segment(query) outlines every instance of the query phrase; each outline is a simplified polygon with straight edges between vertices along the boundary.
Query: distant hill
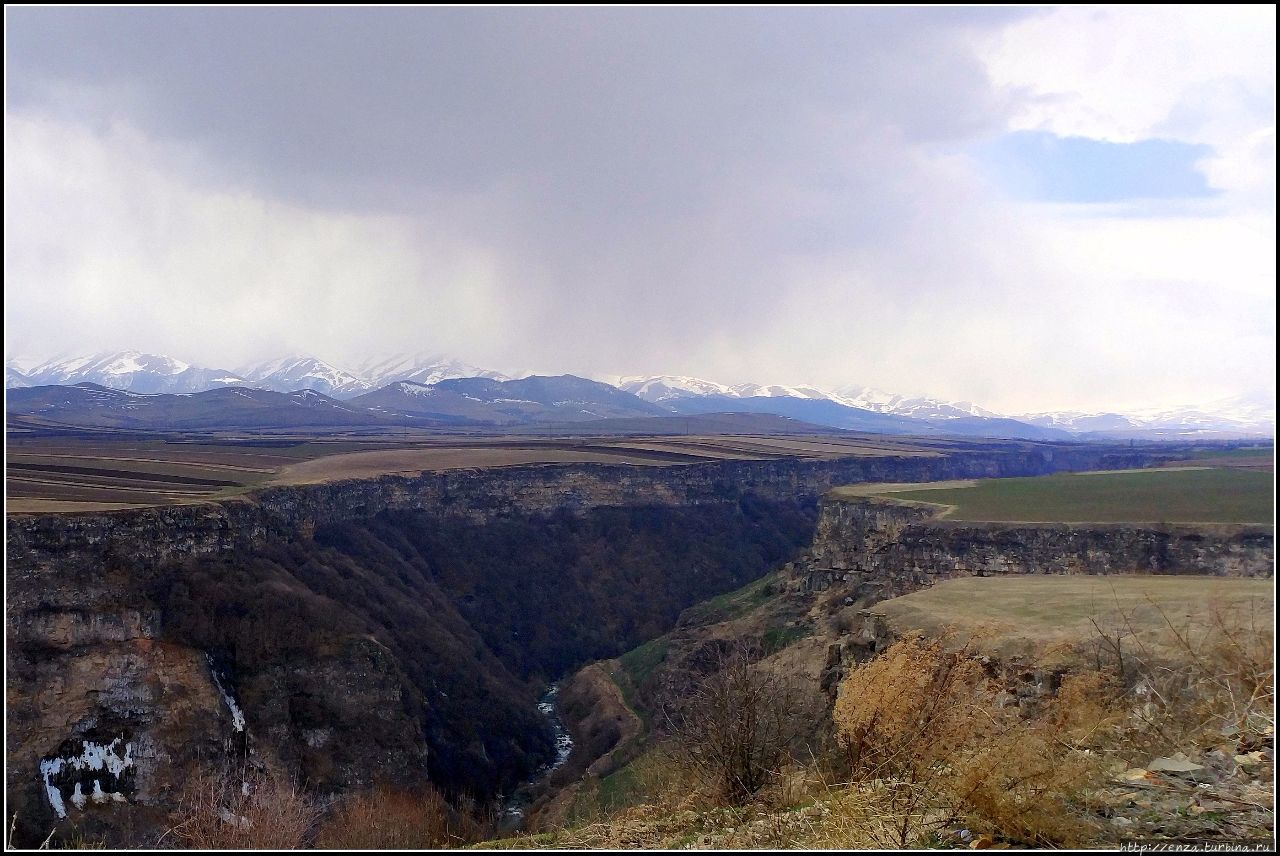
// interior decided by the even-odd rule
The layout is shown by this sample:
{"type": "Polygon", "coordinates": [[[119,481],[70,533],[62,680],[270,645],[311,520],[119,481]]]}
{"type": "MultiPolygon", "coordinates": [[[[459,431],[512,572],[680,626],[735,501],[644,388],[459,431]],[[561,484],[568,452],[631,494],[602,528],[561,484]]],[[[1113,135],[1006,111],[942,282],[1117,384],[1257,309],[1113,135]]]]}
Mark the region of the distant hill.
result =
{"type": "Polygon", "coordinates": [[[394,424],[398,421],[360,408],[353,408],[314,391],[283,393],[259,389],[229,388],[190,394],[139,394],[86,383],[70,386],[44,386],[9,390],[7,419],[80,427],[146,430],[199,430],[265,428],[298,428],[394,424]]]}
{"type": "Polygon", "coordinates": [[[349,400],[349,404],[382,413],[434,417],[450,417],[506,425],[548,421],[569,422],[605,419],[667,415],[669,411],[610,385],[569,375],[554,377],[534,376],[518,380],[497,380],[486,378],[462,378],[445,380],[431,385],[400,381],[349,400]]]}
{"type": "Polygon", "coordinates": [[[655,416],[639,418],[615,418],[576,423],[549,423],[544,427],[555,432],[600,435],[696,435],[829,434],[839,433],[840,429],[808,423],[775,414],[739,413],[711,413],[685,416],[655,416]]]}

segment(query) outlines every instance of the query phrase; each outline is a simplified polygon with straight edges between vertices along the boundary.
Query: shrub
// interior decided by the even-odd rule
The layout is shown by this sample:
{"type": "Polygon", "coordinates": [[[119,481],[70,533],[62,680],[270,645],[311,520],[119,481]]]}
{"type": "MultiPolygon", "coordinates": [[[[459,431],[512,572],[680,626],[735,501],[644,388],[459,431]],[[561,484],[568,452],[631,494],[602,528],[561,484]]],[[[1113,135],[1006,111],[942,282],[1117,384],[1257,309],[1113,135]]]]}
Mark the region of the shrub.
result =
{"type": "Polygon", "coordinates": [[[714,669],[699,682],[677,709],[663,711],[673,759],[691,772],[719,800],[730,805],[743,805],[778,777],[790,760],[797,732],[796,689],[787,679],[758,667],[758,653],[740,644],[719,653],[714,669]]]}
{"type": "Polygon", "coordinates": [[[282,773],[243,767],[239,769],[203,770],[188,778],[172,818],[174,824],[158,843],[167,844],[170,835],[189,849],[297,849],[308,843],[320,813],[319,804],[282,773]]]}
{"type": "Polygon", "coordinates": [[[451,807],[438,792],[429,786],[424,789],[413,791],[381,787],[353,795],[341,801],[321,827],[316,838],[316,846],[325,849],[351,850],[372,849],[438,849],[477,841],[483,838],[487,827],[469,813],[451,807]]]}
{"type": "Polygon", "coordinates": [[[1099,666],[1120,686],[1125,717],[1116,739],[1134,751],[1158,746],[1164,748],[1235,734],[1242,743],[1261,742],[1274,731],[1275,680],[1273,607],[1255,603],[1230,608],[1211,601],[1200,613],[1176,619],[1157,603],[1151,600],[1130,613],[1120,609],[1109,622],[1094,621],[1095,635],[1091,643],[1099,666]]]}
{"type": "Polygon", "coordinates": [[[1088,830],[1069,808],[1090,784],[1094,773],[1093,756],[1074,750],[1064,737],[1076,731],[1074,719],[1051,704],[1037,720],[1023,720],[1014,709],[1003,709],[995,702],[998,688],[969,649],[950,650],[946,639],[926,640],[917,636],[901,640],[880,656],[852,671],[844,682],[833,713],[838,735],[847,752],[855,784],[866,802],[858,810],[875,819],[886,846],[919,846],[947,825],[963,822],[971,829],[1036,846],[1077,844],[1088,830]]]}

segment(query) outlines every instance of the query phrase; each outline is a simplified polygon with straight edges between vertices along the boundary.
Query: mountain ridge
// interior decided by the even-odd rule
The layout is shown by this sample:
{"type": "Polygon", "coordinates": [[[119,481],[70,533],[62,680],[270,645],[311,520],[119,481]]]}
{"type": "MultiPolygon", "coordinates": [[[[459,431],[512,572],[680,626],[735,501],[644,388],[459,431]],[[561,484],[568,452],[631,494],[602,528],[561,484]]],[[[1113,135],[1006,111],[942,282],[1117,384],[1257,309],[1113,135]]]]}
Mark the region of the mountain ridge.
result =
{"type": "MultiPolygon", "coordinates": [[[[733,385],[685,375],[611,376],[606,385],[658,409],[647,413],[632,400],[620,409],[582,407],[577,417],[560,412],[561,421],[720,412],[765,413],[833,427],[875,431],[924,431],[964,436],[1001,434],[1027,439],[1076,438],[1089,439],[1229,437],[1239,435],[1274,435],[1274,398],[1265,392],[1180,407],[1115,412],[1055,411],[1004,415],[967,401],[895,394],[869,386],[849,385],[830,390],[804,385],[742,383],[733,385]]],[[[167,356],[130,350],[32,362],[6,361],[6,390],[52,385],[91,383],[128,392],[185,394],[238,385],[283,393],[306,389],[343,401],[375,394],[370,407],[421,415],[425,402],[388,389],[400,381],[426,387],[458,379],[482,379],[502,384],[517,379],[501,372],[481,368],[439,353],[402,354],[365,360],[351,370],[312,356],[297,354],[245,365],[233,371],[198,366],[167,356]]],[[[533,410],[508,402],[508,423],[533,418],[533,410]]],[[[468,409],[464,393],[447,408],[452,420],[468,409]]],[[[483,421],[494,421],[493,414],[481,413],[483,421]]],[[[524,374],[519,380],[550,376],[524,374]]],[[[589,398],[598,406],[598,389],[589,398]]]]}

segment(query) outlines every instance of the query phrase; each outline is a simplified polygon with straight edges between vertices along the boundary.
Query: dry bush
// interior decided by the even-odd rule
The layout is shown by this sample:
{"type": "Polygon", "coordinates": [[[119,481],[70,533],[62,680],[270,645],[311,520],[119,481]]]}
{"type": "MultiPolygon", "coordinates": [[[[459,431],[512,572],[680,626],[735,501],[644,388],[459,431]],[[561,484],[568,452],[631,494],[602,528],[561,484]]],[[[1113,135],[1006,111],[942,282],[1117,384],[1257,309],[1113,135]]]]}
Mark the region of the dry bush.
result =
{"type": "Polygon", "coordinates": [[[849,755],[855,786],[846,800],[845,813],[876,831],[878,845],[901,847],[923,844],[944,827],[962,822],[972,830],[996,834],[1005,839],[1041,846],[1079,843],[1085,831],[1069,804],[1093,781],[1094,761],[1067,741],[1084,726],[1052,704],[1034,722],[996,704],[997,685],[969,649],[949,650],[948,640],[914,636],[902,640],[846,677],[834,710],[837,732],[849,755]]]}
{"type": "Polygon", "coordinates": [[[488,828],[470,812],[453,808],[435,789],[428,787],[422,790],[410,791],[381,787],[351,796],[341,801],[321,826],[315,841],[318,848],[346,850],[373,849],[439,849],[481,840],[488,828]]]}
{"type": "Polygon", "coordinates": [[[1133,611],[1117,610],[1117,616],[1105,625],[1096,621],[1094,647],[1107,653],[1100,664],[1126,691],[1122,704],[1128,720],[1117,728],[1117,741],[1135,750],[1158,747],[1164,750],[1237,734],[1244,743],[1273,732],[1275,703],[1274,614],[1258,603],[1228,607],[1211,602],[1202,613],[1177,620],[1156,602],[1149,600],[1144,606],[1148,621],[1142,623],[1133,611]],[[1154,614],[1156,627],[1150,628],[1154,614]]]}
{"type": "Polygon", "coordinates": [[[791,763],[800,723],[796,713],[798,694],[793,683],[785,677],[758,667],[759,653],[742,644],[720,653],[713,669],[692,690],[677,708],[662,711],[671,758],[689,773],[720,803],[739,806],[750,801],[766,786],[776,782],[782,771],[791,763]]]}
{"type": "Polygon", "coordinates": [[[170,836],[188,849],[298,849],[308,843],[320,814],[320,808],[315,799],[304,792],[283,773],[245,767],[231,770],[201,770],[188,779],[172,819],[174,824],[158,843],[168,845],[170,836]]]}

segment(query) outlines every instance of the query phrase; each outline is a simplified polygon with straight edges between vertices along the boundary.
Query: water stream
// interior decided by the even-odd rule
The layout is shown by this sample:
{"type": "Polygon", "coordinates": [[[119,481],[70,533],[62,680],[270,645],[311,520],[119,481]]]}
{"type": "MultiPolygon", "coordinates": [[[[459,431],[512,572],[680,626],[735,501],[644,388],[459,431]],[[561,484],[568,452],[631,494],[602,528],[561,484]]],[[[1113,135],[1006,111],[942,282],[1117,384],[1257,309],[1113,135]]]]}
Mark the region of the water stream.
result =
{"type": "Polygon", "coordinates": [[[552,730],[555,744],[555,756],[553,760],[539,768],[532,776],[501,803],[501,825],[504,832],[516,832],[523,826],[525,810],[531,800],[532,791],[568,760],[573,748],[573,740],[560,719],[555,705],[560,686],[555,683],[549,687],[537,704],[538,709],[546,718],[552,730]]]}

